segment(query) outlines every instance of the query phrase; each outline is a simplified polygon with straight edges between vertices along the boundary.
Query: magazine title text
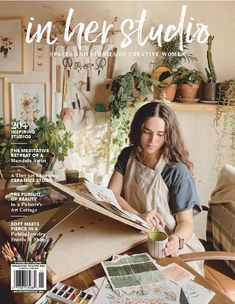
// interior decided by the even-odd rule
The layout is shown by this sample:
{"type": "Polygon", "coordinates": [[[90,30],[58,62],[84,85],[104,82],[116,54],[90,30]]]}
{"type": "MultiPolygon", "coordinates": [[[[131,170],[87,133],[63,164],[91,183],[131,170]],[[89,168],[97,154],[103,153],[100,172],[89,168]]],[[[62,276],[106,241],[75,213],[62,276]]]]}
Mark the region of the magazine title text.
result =
{"type": "MultiPolygon", "coordinates": [[[[190,21],[186,24],[185,19],[188,6],[184,5],[182,7],[178,25],[169,24],[164,30],[164,24],[159,24],[158,27],[151,26],[145,38],[143,32],[147,16],[147,10],[143,8],[139,20],[125,19],[121,22],[120,29],[121,34],[124,36],[119,47],[125,48],[131,45],[134,35],[136,35],[136,40],[139,46],[144,46],[149,41],[156,41],[161,48],[162,44],[162,39],[167,42],[171,41],[175,37],[179,35],[180,38],[179,45],[180,50],[183,51],[183,35],[184,29],[186,34],[186,40],[189,44],[195,40],[199,43],[206,43],[209,35],[208,30],[208,26],[202,23],[198,23],[194,24],[194,17],[189,17],[190,21]],[[193,27],[196,28],[193,33],[193,27]],[[163,37],[163,31],[165,32],[163,37]]],[[[77,24],[72,30],[71,25],[74,9],[70,7],[66,22],[63,36],[64,42],[69,42],[75,38],[78,49],[81,50],[82,40],[83,39],[88,43],[94,43],[98,41],[102,44],[105,44],[110,33],[113,30],[114,24],[109,24],[105,19],[100,27],[98,22],[94,21],[89,22],[86,26],[82,22],[77,24]]],[[[46,40],[49,45],[53,45],[58,41],[58,37],[52,37],[52,33],[53,21],[48,21],[44,27],[40,24],[37,25],[37,29],[33,35],[32,31],[34,19],[35,18],[31,17],[27,27],[26,38],[26,43],[31,43],[35,40],[39,43],[46,35],[46,40]]]]}

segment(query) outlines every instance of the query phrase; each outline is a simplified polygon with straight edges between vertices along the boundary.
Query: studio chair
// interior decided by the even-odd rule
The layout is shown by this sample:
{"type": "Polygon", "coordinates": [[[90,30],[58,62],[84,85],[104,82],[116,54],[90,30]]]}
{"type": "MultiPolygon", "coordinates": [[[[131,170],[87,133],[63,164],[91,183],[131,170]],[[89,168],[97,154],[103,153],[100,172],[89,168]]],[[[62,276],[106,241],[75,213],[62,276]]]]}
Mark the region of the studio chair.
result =
{"type": "Polygon", "coordinates": [[[211,283],[218,289],[227,295],[231,300],[235,302],[235,168],[230,165],[225,165],[222,169],[218,178],[216,186],[211,195],[209,203],[208,202],[209,207],[203,207],[203,210],[208,210],[206,234],[207,238],[206,241],[202,241],[205,248],[206,252],[199,252],[186,254],[182,254],[180,257],[186,262],[197,260],[203,260],[205,261],[204,265],[205,277],[211,283]]]}

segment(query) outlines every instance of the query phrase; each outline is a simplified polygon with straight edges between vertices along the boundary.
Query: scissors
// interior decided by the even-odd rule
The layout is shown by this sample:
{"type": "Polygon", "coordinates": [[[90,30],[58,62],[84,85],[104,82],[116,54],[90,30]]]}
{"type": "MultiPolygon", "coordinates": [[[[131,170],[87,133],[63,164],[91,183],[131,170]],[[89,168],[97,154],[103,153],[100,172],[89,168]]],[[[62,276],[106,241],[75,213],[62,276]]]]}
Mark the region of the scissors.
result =
{"type": "Polygon", "coordinates": [[[75,62],[74,65],[74,69],[78,70],[78,72],[81,70],[82,66],[81,62],[77,61],[79,62],[75,62]]]}
{"type": "Polygon", "coordinates": [[[62,62],[64,67],[67,69],[70,69],[72,67],[73,63],[73,61],[71,57],[65,57],[62,62]]]}
{"type": "Polygon", "coordinates": [[[98,57],[96,60],[96,68],[98,71],[98,76],[100,75],[101,69],[102,71],[105,66],[106,64],[106,59],[103,57],[98,57]]]}

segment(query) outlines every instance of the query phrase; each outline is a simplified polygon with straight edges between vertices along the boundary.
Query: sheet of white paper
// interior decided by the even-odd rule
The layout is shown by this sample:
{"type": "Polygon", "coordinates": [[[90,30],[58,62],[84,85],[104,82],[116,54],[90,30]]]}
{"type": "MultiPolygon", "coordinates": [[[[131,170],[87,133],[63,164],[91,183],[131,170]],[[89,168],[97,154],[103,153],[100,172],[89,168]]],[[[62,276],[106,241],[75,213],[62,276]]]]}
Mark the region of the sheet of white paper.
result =
{"type": "Polygon", "coordinates": [[[197,304],[201,303],[205,304],[209,303],[212,298],[214,297],[215,293],[212,291],[200,285],[193,281],[189,281],[182,285],[182,288],[189,303],[192,304],[197,304]]]}
{"type": "Polygon", "coordinates": [[[134,304],[132,303],[139,304],[147,303],[150,304],[156,304],[156,298],[158,303],[171,304],[179,304],[180,294],[180,287],[175,283],[168,280],[156,283],[150,284],[147,286],[143,286],[138,290],[132,290],[127,293],[126,290],[113,291],[106,277],[101,279],[96,283],[101,287],[99,292],[93,304],[134,304]],[[100,286],[101,281],[102,285],[100,286]]]}

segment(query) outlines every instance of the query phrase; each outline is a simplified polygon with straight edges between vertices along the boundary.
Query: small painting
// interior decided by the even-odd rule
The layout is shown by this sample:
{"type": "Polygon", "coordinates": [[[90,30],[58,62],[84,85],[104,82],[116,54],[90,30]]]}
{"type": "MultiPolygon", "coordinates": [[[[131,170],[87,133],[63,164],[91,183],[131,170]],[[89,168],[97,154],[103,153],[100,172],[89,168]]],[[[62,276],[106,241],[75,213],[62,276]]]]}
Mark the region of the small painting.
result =
{"type": "Polygon", "coordinates": [[[11,118],[14,119],[19,120],[24,123],[26,123],[32,127],[34,118],[38,118],[45,115],[45,83],[10,83],[11,105],[11,118]]]}
{"type": "Polygon", "coordinates": [[[20,17],[0,17],[0,73],[12,73],[16,74],[24,72],[24,30],[23,32],[24,19],[20,17]]]}

